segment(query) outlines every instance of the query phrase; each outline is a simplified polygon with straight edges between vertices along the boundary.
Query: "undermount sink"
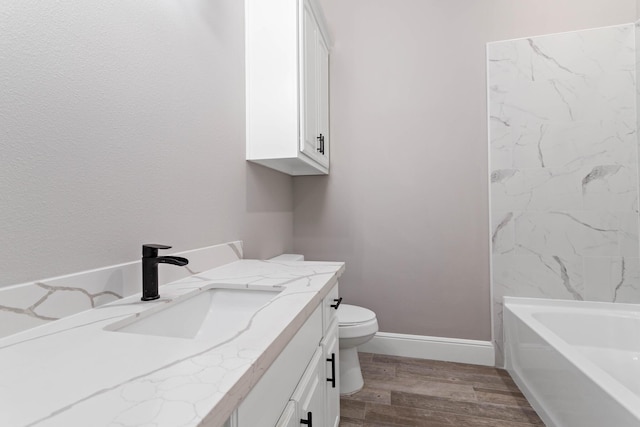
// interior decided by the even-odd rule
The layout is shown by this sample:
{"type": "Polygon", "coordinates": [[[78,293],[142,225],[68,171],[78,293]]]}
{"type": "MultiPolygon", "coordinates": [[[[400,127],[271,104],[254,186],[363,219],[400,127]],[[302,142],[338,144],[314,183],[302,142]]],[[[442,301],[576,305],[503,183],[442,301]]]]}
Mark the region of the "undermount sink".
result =
{"type": "Polygon", "coordinates": [[[112,331],[169,337],[186,338],[227,339],[238,333],[247,327],[252,317],[265,305],[278,295],[280,291],[240,289],[225,289],[215,288],[202,291],[192,296],[188,296],[169,303],[164,307],[144,313],[133,319],[127,319],[110,325],[106,329],[112,331]]]}

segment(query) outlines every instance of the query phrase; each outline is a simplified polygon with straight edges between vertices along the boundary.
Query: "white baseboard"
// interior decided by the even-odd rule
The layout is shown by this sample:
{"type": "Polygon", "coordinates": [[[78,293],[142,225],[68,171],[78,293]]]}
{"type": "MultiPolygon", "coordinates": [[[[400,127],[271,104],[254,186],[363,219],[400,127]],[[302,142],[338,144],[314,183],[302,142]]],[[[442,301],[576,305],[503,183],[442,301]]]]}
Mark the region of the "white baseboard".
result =
{"type": "Polygon", "coordinates": [[[371,341],[359,347],[358,351],[380,354],[436,360],[473,364],[477,365],[494,366],[495,362],[494,348],[491,342],[461,339],[401,334],[378,332],[371,341]]]}

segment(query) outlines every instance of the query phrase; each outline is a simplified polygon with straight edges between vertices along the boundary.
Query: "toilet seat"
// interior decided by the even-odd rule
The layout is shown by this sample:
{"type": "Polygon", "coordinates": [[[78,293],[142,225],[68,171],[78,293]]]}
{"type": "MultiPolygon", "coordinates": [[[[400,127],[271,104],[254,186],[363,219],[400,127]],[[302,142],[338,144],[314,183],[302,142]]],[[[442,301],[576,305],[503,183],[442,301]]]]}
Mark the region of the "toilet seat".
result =
{"type": "Polygon", "coordinates": [[[339,338],[344,339],[364,337],[375,334],[378,330],[378,326],[377,319],[373,318],[375,319],[369,321],[357,324],[349,325],[342,325],[340,324],[338,329],[339,333],[339,338]]]}
{"type": "Polygon", "coordinates": [[[362,307],[345,304],[341,304],[337,312],[338,322],[340,327],[347,326],[358,325],[376,320],[376,316],[374,312],[368,309],[362,307]]]}
{"type": "Polygon", "coordinates": [[[347,338],[357,338],[375,334],[378,330],[378,325],[376,316],[374,312],[368,309],[362,307],[345,304],[341,304],[337,312],[339,328],[339,337],[342,339],[347,338]]]}

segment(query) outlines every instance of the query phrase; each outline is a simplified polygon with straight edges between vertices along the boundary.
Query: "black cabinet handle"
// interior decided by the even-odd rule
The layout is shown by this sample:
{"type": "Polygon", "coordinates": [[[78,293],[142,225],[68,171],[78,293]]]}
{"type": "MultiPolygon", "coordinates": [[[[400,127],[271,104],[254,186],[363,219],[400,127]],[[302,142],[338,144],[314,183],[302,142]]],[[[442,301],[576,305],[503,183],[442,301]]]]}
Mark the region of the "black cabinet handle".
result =
{"type": "Polygon", "coordinates": [[[338,308],[341,303],[343,298],[341,297],[337,299],[332,300],[337,304],[332,304],[331,307],[335,309],[339,309],[338,308]]]}
{"type": "Polygon", "coordinates": [[[317,151],[324,155],[325,153],[324,141],[325,137],[321,134],[317,137],[317,139],[319,142],[319,146],[317,149],[317,151]]]}
{"type": "Polygon", "coordinates": [[[309,425],[307,426],[312,427],[312,412],[308,412],[307,415],[307,419],[300,419],[300,424],[309,425]]]}
{"type": "Polygon", "coordinates": [[[327,382],[331,382],[332,386],[332,388],[336,388],[336,383],[335,385],[336,379],[335,362],[335,353],[332,353],[331,358],[327,358],[326,360],[327,362],[331,362],[331,378],[327,378],[327,382]]]}

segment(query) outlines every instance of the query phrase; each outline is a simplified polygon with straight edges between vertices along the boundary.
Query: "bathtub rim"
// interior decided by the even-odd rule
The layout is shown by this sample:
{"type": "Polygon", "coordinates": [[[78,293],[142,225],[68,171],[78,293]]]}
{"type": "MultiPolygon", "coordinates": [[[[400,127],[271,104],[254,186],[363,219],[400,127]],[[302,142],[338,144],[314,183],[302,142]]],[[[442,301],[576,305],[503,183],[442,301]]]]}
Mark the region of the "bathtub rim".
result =
{"type": "MultiPolygon", "coordinates": [[[[575,312],[583,312],[602,314],[604,310],[621,313],[628,312],[640,313],[640,304],[616,303],[519,297],[504,297],[503,298],[503,310],[507,310],[522,322],[543,340],[547,342],[571,364],[591,381],[600,386],[605,393],[615,400],[640,421],[640,396],[634,393],[597,365],[552,331],[532,315],[537,312],[557,312],[559,308],[575,312]]],[[[544,410],[544,406],[528,389],[526,380],[516,374],[518,386],[527,390],[522,390],[525,396],[544,410]]],[[[505,362],[507,359],[507,353],[509,346],[506,339],[506,323],[503,332],[505,362]]],[[[550,418],[540,416],[546,420],[550,418]]]]}

